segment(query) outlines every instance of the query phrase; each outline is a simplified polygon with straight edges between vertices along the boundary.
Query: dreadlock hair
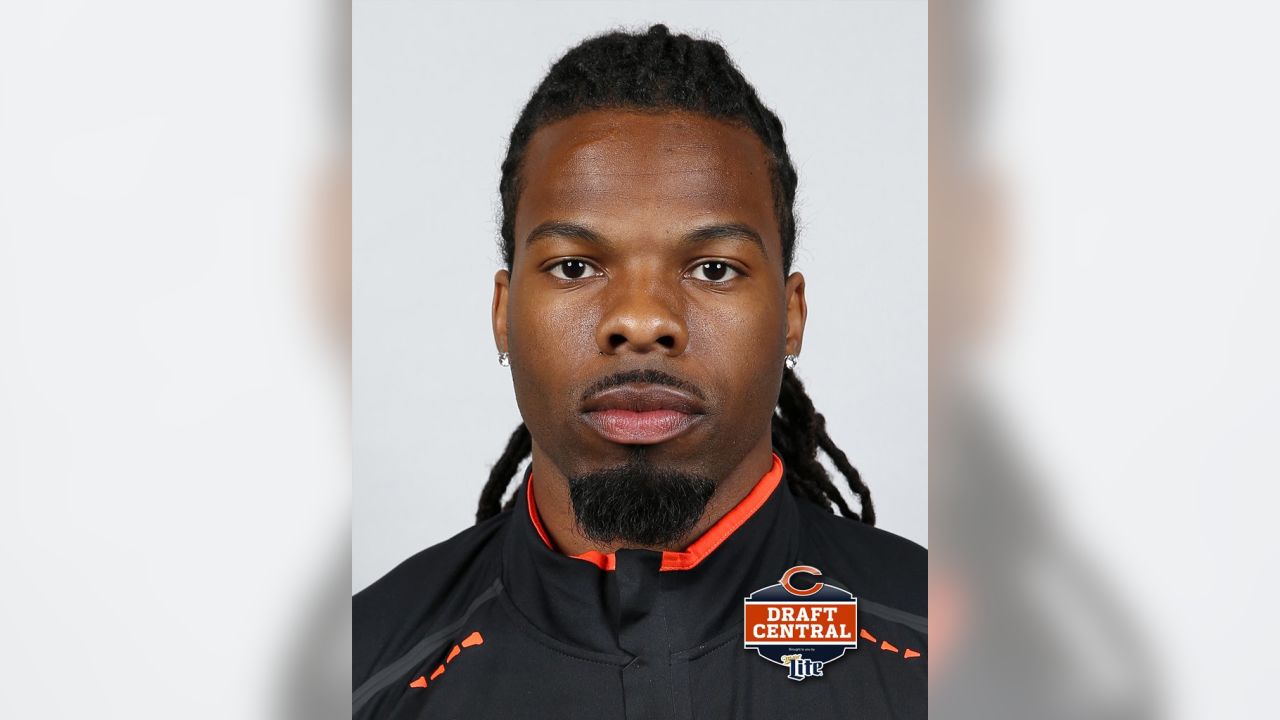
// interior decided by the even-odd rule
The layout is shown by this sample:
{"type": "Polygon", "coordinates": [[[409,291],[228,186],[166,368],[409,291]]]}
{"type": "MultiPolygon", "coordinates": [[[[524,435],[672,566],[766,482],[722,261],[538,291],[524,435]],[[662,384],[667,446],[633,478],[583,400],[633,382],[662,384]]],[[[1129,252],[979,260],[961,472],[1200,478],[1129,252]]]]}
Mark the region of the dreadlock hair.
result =
{"type": "MultiPolygon", "coordinates": [[[[600,109],[692,112],[743,126],[756,134],[769,154],[774,207],[782,244],[784,274],[789,274],[794,254],[796,232],[793,208],[798,177],[787,150],[781,121],[762,101],[719,43],[682,34],[674,35],[663,25],[654,25],[642,34],[617,31],[586,40],[570,50],[553,65],[524,108],[510,136],[499,187],[501,202],[501,254],[509,271],[513,265],[515,209],[521,192],[520,168],[530,139],[540,127],[582,112],[600,109]]],[[[792,369],[785,369],[772,425],[772,445],[784,464],[784,477],[793,493],[846,516],[874,526],[875,516],[869,490],[842,450],[827,435],[824,418],[816,409],[792,369]],[[850,507],[816,455],[819,449],[826,453],[860,501],[861,515],[850,507]]],[[[505,490],[532,449],[532,437],[523,423],[514,432],[482,491],[477,514],[477,523],[500,513],[505,490]]]]}

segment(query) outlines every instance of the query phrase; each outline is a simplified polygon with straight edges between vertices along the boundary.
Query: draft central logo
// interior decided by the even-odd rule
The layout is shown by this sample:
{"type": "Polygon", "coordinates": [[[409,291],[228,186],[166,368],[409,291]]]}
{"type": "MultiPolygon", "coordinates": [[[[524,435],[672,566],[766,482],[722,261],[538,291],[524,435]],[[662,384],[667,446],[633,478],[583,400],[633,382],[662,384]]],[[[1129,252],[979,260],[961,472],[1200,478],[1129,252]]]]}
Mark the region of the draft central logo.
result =
{"type": "Polygon", "coordinates": [[[823,676],[824,667],[857,646],[857,600],[850,592],[829,583],[815,581],[802,588],[792,582],[800,576],[821,577],[821,572],[812,566],[796,566],[787,570],[776,584],[757,590],[744,599],[744,648],[756,650],[761,657],[788,668],[788,678],[797,681],[823,676]]]}

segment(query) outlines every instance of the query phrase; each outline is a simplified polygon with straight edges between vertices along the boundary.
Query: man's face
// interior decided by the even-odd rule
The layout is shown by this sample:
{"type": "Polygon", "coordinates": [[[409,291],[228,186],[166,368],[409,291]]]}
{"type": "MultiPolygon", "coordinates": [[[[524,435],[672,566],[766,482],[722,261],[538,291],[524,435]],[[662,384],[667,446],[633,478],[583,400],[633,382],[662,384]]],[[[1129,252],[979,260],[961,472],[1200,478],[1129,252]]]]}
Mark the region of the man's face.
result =
{"type": "Polygon", "coordinates": [[[768,435],[786,353],[799,353],[804,321],[803,277],[785,278],[767,151],[752,131],[702,116],[678,112],[648,113],[612,110],[582,113],[538,129],[529,143],[521,172],[522,191],[515,216],[513,269],[497,274],[493,325],[499,348],[509,351],[518,406],[535,442],[567,478],[617,467],[642,456],[654,466],[719,481],[768,435]]]}

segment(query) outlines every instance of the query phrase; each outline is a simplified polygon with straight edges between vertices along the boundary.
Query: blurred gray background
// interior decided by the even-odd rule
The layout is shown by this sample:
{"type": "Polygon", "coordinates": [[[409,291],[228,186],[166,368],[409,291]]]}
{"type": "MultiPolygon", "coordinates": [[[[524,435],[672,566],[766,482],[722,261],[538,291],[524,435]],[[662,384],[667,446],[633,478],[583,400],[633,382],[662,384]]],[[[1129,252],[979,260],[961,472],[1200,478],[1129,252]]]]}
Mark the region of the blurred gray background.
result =
{"type": "Polygon", "coordinates": [[[800,180],[797,210],[800,228],[796,267],[808,277],[809,323],[798,370],[831,432],[872,487],[881,527],[927,545],[928,527],[927,5],[905,2],[629,4],[355,2],[353,12],[353,442],[352,587],[359,590],[414,553],[471,526],[480,489],[519,418],[507,371],[497,364],[489,320],[493,272],[499,267],[496,188],[508,133],[527,98],[548,67],[567,47],[616,26],[644,27],[654,22],[721,41],[763,98],[782,117],[800,180]]]}

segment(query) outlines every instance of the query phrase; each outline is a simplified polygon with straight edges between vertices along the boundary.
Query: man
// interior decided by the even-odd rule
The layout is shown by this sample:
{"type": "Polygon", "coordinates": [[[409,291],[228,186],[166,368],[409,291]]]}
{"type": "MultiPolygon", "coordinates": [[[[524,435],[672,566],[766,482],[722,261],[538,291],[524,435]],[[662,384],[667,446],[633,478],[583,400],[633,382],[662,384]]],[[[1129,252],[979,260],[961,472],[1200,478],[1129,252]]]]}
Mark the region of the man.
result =
{"type": "Polygon", "coordinates": [[[353,714],[359,718],[551,718],[924,717],[927,704],[926,552],[920,546],[875,528],[870,494],[843,452],[833,443],[793,369],[801,350],[806,314],[804,277],[793,272],[795,176],[779,122],[717,44],[654,28],[643,34],[613,33],[586,41],[558,60],[530,100],[512,132],[501,184],[503,269],[496,274],[492,316],[499,361],[509,366],[522,419],[482,493],[476,526],[410,559],[355,597],[353,604],[353,714]],[[849,506],[816,457],[821,448],[859,499],[859,512],[849,506]],[[501,499],[526,456],[532,463],[504,508],[501,499]]]}

